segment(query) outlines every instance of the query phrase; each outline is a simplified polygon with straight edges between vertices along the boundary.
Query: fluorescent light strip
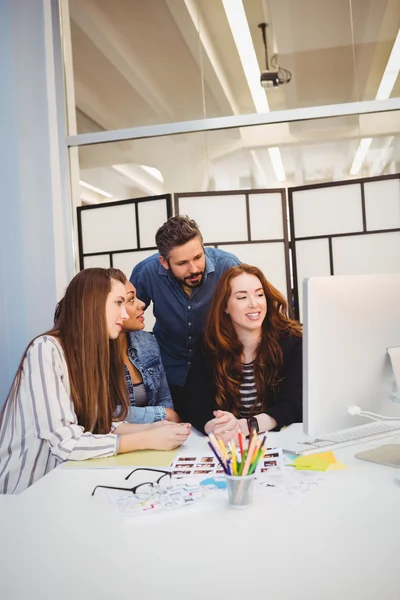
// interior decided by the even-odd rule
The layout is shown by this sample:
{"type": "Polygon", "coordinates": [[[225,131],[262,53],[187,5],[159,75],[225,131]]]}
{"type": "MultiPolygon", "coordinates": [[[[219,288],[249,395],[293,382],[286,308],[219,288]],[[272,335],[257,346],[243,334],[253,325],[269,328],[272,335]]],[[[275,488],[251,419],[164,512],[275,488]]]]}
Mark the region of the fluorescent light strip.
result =
{"type": "Polygon", "coordinates": [[[263,167],[255,150],[250,150],[250,154],[252,158],[257,172],[256,175],[256,181],[264,187],[268,184],[268,180],[263,167]]]}
{"type": "Polygon", "coordinates": [[[107,198],[111,198],[114,196],[113,195],[107,192],[88,183],[84,181],[80,180],[79,182],[80,186],[92,191],[107,198]]]}
{"type": "Polygon", "coordinates": [[[351,167],[350,172],[351,175],[357,175],[361,169],[364,160],[367,154],[371,144],[373,138],[365,138],[361,139],[360,143],[351,167]]]}
{"type": "Polygon", "coordinates": [[[393,150],[392,144],[394,140],[394,135],[386,138],[385,142],[383,144],[377,152],[377,158],[372,166],[369,171],[369,176],[371,177],[381,175],[383,170],[385,166],[389,161],[390,156],[393,150]]]}
{"type": "MultiPolygon", "coordinates": [[[[257,113],[262,113],[269,112],[270,110],[266,94],[260,83],[260,70],[253,44],[242,0],[222,0],[223,5],[227,18],[237,49],[243,68],[253,101],[257,113]]],[[[286,176],[279,148],[275,147],[268,150],[275,174],[278,181],[286,181],[286,176]]]]}
{"type": "MultiPolygon", "coordinates": [[[[376,96],[376,100],[384,100],[389,99],[394,86],[400,71],[400,29],[399,29],[387,64],[380,83],[376,96]]],[[[361,169],[364,160],[371,144],[373,138],[365,138],[361,140],[350,170],[350,175],[357,175],[361,169]]]]}
{"type": "Polygon", "coordinates": [[[242,0],[222,0],[223,5],[232,34],[235,42],[245,75],[257,113],[262,113],[269,112],[269,104],[265,92],[260,83],[260,70],[253,44],[242,0]]]}
{"type": "Polygon", "coordinates": [[[149,194],[159,194],[163,193],[163,185],[154,176],[150,175],[146,169],[144,169],[142,165],[130,164],[120,164],[118,165],[112,165],[112,168],[130,180],[134,182],[135,186],[140,189],[149,194]]]}
{"type": "Polygon", "coordinates": [[[280,151],[278,147],[269,147],[268,151],[270,158],[275,174],[277,180],[282,182],[286,180],[286,176],[282,160],[280,151]]]}
{"type": "Polygon", "coordinates": [[[376,96],[376,100],[382,100],[389,99],[400,70],[400,28],[395,41],[386,67],[379,86],[376,96]]]}
{"type": "Polygon", "coordinates": [[[162,175],[160,171],[154,167],[152,167],[145,165],[140,165],[140,167],[153,177],[162,183],[164,183],[164,180],[162,175]]]}

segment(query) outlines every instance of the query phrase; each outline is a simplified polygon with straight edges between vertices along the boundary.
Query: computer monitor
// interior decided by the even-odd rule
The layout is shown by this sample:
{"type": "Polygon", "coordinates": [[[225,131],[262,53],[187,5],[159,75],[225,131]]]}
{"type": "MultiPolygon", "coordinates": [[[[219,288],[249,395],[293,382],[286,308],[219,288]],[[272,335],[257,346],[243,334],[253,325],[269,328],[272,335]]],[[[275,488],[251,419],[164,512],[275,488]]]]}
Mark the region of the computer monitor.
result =
{"type": "Polygon", "coordinates": [[[400,274],[381,274],[373,275],[312,277],[304,281],[303,385],[304,432],[315,437],[369,422],[366,418],[348,415],[348,406],[357,405],[362,409],[390,416],[400,416],[400,392],[397,388],[387,348],[400,345],[400,274]]]}

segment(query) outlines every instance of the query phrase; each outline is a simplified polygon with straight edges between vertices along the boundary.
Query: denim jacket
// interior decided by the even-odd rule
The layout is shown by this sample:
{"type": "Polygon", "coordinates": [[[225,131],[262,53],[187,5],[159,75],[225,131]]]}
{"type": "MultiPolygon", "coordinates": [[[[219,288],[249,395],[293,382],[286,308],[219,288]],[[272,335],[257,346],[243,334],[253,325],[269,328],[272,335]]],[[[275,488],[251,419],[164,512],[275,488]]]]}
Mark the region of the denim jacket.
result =
{"type": "Polygon", "coordinates": [[[125,374],[129,392],[129,397],[131,408],[127,420],[133,423],[151,423],[157,421],[166,419],[166,413],[165,408],[173,408],[172,400],[166,378],[165,372],[161,360],[160,351],[155,337],[149,333],[141,330],[127,333],[128,339],[128,358],[141,374],[146,391],[147,397],[147,407],[135,407],[134,386],[129,371],[125,365],[125,374]]]}

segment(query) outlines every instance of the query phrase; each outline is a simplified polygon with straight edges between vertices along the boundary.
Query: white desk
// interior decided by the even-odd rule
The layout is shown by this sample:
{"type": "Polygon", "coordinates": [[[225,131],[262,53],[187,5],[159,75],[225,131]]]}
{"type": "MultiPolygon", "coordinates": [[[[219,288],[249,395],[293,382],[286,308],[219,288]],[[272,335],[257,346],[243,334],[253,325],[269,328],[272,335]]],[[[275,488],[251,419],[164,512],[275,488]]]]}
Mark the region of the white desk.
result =
{"type": "MultiPolygon", "coordinates": [[[[347,465],[348,469],[330,473],[319,487],[301,498],[300,503],[257,497],[254,507],[244,512],[228,509],[224,494],[184,510],[123,520],[104,496],[90,496],[95,484],[122,484],[127,470],[77,470],[57,469],[19,496],[0,496],[0,597],[5,600],[109,600],[113,598],[197,600],[201,598],[239,600],[252,595],[273,600],[400,600],[400,486],[394,482],[395,469],[357,460],[353,455],[360,445],[336,451],[336,457],[347,465]]],[[[194,432],[187,443],[188,450],[203,447],[205,440],[194,432]]],[[[271,434],[269,441],[279,446],[279,434],[271,434]]],[[[300,426],[289,428],[296,439],[300,426]]]]}

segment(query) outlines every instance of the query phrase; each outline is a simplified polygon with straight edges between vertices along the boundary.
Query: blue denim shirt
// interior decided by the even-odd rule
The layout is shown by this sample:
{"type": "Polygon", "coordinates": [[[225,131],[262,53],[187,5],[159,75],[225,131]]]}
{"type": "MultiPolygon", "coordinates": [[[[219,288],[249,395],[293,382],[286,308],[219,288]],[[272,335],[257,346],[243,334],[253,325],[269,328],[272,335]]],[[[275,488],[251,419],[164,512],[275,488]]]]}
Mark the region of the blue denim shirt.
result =
{"type": "Polygon", "coordinates": [[[131,407],[127,420],[133,423],[150,423],[155,421],[164,420],[166,416],[165,408],[173,408],[173,405],[164,369],[161,360],[160,351],[156,340],[153,335],[147,332],[141,330],[127,333],[128,339],[128,357],[131,362],[138,370],[141,373],[147,396],[147,407],[136,407],[134,397],[134,386],[129,371],[125,365],[125,374],[129,392],[129,396],[131,407]]]}
{"type": "Polygon", "coordinates": [[[235,255],[212,247],[205,247],[206,266],[202,284],[198,287],[193,289],[191,296],[186,295],[179,283],[171,274],[169,270],[161,266],[158,252],[142,261],[133,269],[130,280],[136,288],[138,298],[148,306],[152,300],[156,322],[154,328],[154,334],[160,347],[162,361],[167,375],[168,383],[172,386],[184,386],[195,349],[202,337],[208,312],[217,282],[224,271],[240,262],[235,255]]]}

